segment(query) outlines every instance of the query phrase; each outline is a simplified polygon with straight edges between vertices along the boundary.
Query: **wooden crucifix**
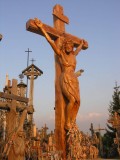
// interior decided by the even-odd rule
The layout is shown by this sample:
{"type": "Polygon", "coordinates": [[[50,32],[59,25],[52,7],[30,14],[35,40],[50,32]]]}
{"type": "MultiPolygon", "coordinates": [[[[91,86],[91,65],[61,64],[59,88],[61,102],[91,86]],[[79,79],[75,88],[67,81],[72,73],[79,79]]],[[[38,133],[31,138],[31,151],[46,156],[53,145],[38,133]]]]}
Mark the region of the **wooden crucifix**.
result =
{"type": "MultiPolygon", "coordinates": [[[[62,150],[64,153],[65,154],[66,147],[65,143],[65,128],[64,130],[65,122],[65,111],[66,101],[62,93],[60,85],[60,77],[62,68],[60,62],[59,57],[56,53],[55,56],[55,130],[56,144],[57,150],[62,150]]],[[[80,44],[82,40],[82,39],[65,32],[65,23],[69,24],[69,19],[64,15],[63,11],[63,7],[59,5],[55,5],[53,9],[53,13],[54,27],[51,27],[45,24],[43,24],[44,31],[48,34],[52,41],[53,40],[55,42],[56,46],[60,47],[61,43],[61,41],[60,39],[64,38],[68,38],[72,40],[74,45],[74,47],[78,47],[80,44]]],[[[43,36],[45,36],[40,28],[38,28],[33,19],[30,19],[26,24],[26,29],[31,32],[39,34],[43,36]]],[[[86,41],[83,46],[82,44],[82,49],[87,49],[88,47],[88,45],[86,41]]],[[[54,48],[54,47],[55,46],[51,47],[54,48]]]]}

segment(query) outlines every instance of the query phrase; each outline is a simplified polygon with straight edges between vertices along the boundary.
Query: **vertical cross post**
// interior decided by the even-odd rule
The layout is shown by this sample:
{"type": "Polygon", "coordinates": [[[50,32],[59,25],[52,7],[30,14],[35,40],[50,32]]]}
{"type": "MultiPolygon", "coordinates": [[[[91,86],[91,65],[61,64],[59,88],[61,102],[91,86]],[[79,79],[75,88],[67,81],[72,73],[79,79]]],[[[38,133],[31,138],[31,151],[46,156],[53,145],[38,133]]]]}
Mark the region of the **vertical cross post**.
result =
{"type": "MultiPolygon", "coordinates": [[[[59,56],[55,55],[55,130],[56,144],[57,150],[62,150],[64,154],[66,153],[65,150],[66,150],[65,137],[65,132],[64,128],[65,120],[65,114],[64,112],[65,108],[65,104],[63,96],[61,92],[60,81],[61,68],[58,57],[59,56]]],[[[63,33],[65,32],[65,23],[69,23],[68,17],[64,16],[63,9],[64,8],[59,5],[55,5],[53,9],[53,14],[54,28],[63,33]]],[[[60,42],[58,38],[55,42],[58,47],[60,42]]],[[[65,155],[64,156],[65,158],[65,155]]]]}
{"type": "MultiPolygon", "coordinates": [[[[9,134],[13,132],[15,130],[16,126],[17,119],[16,108],[17,103],[16,99],[12,99],[10,109],[9,114],[7,114],[7,133],[9,137],[9,134]]],[[[17,95],[17,80],[15,79],[13,79],[12,82],[11,94],[16,95],[17,95]]]]}
{"type": "Polygon", "coordinates": [[[91,125],[90,129],[92,137],[93,137],[94,133],[93,124],[92,122],[91,125]]]}
{"type": "Polygon", "coordinates": [[[29,49],[29,47],[27,51],[24,51],[28,53],[27,58],[27,68],[29,65],[29,53],[33,51],[30,51],[29,49]]]}
{"type": "MultiPolygon", "coordinates": [[[[29,53],[33,51],[30,51],[29,49],[29,47],[27,51],[24,51],[28,53],[27,58],[27,68],[29,65],[29,53]]],[[[27,98],[28,88],[28,76],[27,79],[27,85],[26,92],[26,96],[27,98]]]]}
{"type": "Polygon", "coordinates": [[[100,132],[99,133],[99,139],[100,143],[99,141],[100,149],[99,147],[100,151],[100,157],[103,153],[103,146],[101,136],[101,131],[103,130],[107,130],[105,128],[101,128],[100,125],[100,123],[98,129],[93,130],[96,131],[100,132]]]}
{"type": "MultiPolygon", "coordinates": [[[[29,97],[29,101],[28,106],[32,108],[35,108],[33,107],[33,103],[34,89],[34,80],[38,78],[37,77],[41,75],[42,73],[43,75],[43,71],[38,68],[38,67],[33,64],[31,64],[31,65],[26,68],[26,69],[22,71],[22,74],[26,75],[28,78],[29,80],[30,78],[30,84],[29,97]]],[[[33,115],[33,113],[29,115],[29,121],[31,124],[32,127],[33,115]]]]}

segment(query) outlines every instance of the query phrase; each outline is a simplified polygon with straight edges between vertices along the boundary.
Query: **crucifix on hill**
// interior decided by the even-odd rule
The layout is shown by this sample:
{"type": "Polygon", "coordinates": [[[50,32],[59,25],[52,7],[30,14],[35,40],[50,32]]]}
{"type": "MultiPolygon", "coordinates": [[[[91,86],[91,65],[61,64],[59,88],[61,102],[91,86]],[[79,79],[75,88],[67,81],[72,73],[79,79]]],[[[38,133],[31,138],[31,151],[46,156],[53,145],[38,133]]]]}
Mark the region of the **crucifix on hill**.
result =
{"type": "Polygon", "coordinates": [[[26,29],[31,32],[39,34],[45,37],[53,49],[55,53],[54,55],[55,57],[55,130],[57,150],[63,150],[65,153],[65,130],[69,129],[70,125],[70,122],[71,118],[74,122],[79,107],[77,107],[78,104],[80,104],[78,83],[77,78],[83,71],[84,70],[81,70],[75,74],[73,71],[75,70],[76,62],[75,57],[81,49],[87,49],[88,45],[86,41],[79,38],[70,34],[65,32],[65,23],[69,24],[69,19],[64,15],[63,11],[63,7],[59,5],[55,5],[53,9],[53,13],[54,27],[51,27],[43,23],[37,19],[30,19],[26,24],[26,29]],[[72,106],[68,107],[65,106],[70,105],[73,103],[77,103],[72,112],[68,109],[70,108],[71,110],[72,106]],[[64,49],[67,53],[66,56],[63,52],[63,42],[65,44],[66,42],[66,48],[64,48],[64,49]],[[77,90],[76,92],[75,90],[75,85],[72,90],[72,83],[75,83],[77,90]],[[63,74],[65,73],[67,70],[68,76],[63,74]],[[70,39],[70,40],[65,42],[65,39],[70,39]],[[61,79],[65,79],[64,83],[63,80],[61,83],[61,79]],[[67,116],[68,111],[70,114],[70,116],[67,116]],[[77,48],[76,49],[74,53],[73,48],[77,48]],[[74,117],[73,119],[71,113],[75,116],[74,117]],[[69,82],[69,79],[70,76],[72,76],[70,80],[69,82]],[[68,97],[64,94],[69,94],[68,96],[68,97]],[[70,104],[67,102],[70,100],[70,104]],[[66,97],[68,98],[69,97],[70,99],[66,99],[66,97]],[[72,81],[74,78],[74,82],[72,81]],[[68,86],[68,90],[66,89],[68,86]],[[72,75],[70,75],[71,73],[72,72],[72,75]],[[68,54],[71,53],[73,54],[68,54]],[[69,93],[68,92],[69,89],[69,93]]]}

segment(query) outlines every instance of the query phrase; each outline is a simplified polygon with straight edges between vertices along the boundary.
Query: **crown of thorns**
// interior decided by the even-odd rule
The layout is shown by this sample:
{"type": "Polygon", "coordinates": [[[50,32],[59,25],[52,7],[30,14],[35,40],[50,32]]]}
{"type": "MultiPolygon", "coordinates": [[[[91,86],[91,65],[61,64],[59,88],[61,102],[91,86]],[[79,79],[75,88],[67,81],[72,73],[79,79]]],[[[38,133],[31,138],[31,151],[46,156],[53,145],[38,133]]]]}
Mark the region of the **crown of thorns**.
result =
{"type": "Polygon", "coordinates": [[[65,43],[69,44],[68,43],[74,44],[72,40],[70,39],[64,39],[63,43],[67,44],[65,43]]]}
{"type": "Polygon", "coordinates": [[[70,39],[64,39],[63,44],[64,48],[66,44],[72,44],[70,45],[74,46],[74,44],[72,40],[70,39]]]}

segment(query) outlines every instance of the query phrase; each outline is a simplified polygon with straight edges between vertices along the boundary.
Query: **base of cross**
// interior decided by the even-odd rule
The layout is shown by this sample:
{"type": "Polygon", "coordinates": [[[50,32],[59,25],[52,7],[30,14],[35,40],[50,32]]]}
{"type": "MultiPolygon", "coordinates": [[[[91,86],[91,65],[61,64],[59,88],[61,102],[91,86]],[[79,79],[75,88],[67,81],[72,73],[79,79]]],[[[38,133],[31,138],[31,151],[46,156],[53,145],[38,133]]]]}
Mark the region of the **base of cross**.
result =
{"type": "Polygon", "coordinates": [[[67,160],[76,159],[97,159],[98,155],[98,148],[93,145],[91,139],[91,137],[85,134],[81,131],[79,129],[76,124],[77,123],[73,123],[71,126],[71,128],[66,133],[66,158],[67,160]]]}

